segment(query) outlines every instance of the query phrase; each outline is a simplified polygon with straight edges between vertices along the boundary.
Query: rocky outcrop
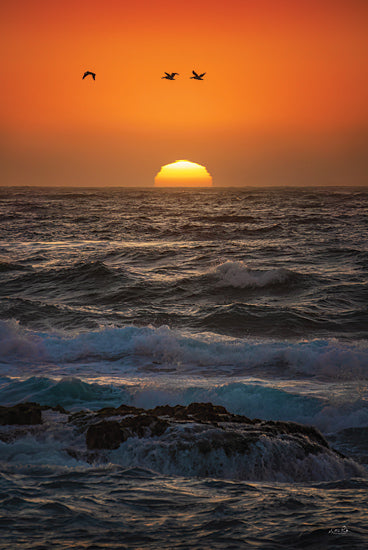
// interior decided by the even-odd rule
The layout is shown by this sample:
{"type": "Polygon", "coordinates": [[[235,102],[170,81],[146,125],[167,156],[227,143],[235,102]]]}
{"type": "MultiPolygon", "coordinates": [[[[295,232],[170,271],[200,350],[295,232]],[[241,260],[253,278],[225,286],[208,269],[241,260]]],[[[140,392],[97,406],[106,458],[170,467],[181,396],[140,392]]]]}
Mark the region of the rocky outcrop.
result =
{"type": "Polygon", "coordinates": [[[0,406],[0,425],[32,425],[41,424],[42,420],[42,408],[39,404],[30,402],[28,403],[21,403],[11,407],[0,406]]]}
{"type": "Polygon", "coordinates": [[[10,407],[0,407],[0,424],[6,425],[0,429],[0,440],[7,444],[23,437],[32,437],[43,442],[47,440],[54,442],[54,432],[58,442],[64,441],[59,452],[65,452],[75,460],[92,464],[114,462],[128,467],[137,466],[171,474],[205,476],[235,479],[290,481],[330,480],[367,475],[361,466],[354,461],[331,448],[320,432],[313,427],[291,422],[252,420],[244,416],[230,413],[224,407],[206,403],[192,403],[187,406],[180,405],[172,406],[166,405],[147,410],[126,405],[115,408],[106,407],[97,411],[81,411],[69,414],[61,407],[41,406],[35,403],[25,403],[10,407]]]}
{"type": "Polygon", "coordinates": [[[48,406],[44,406],[31,402],[26,402],[11,406],[0,406],[0,425],[36,425],[42,423],[42,411],[47,410],[51,410],[65,414],[68,414],[62,406],[58,405],[54,407],[48,406]]]}
{"type": "MultiPolygon", "coordinates": [[[[80,412],[69,415],[69,422],[74,423],[82,432],[86,431],[86,441],[88,449],[92,450],[101,449],[117,449],[121,443],[132,437],[162,437],[169,428],[174,430],[175,426],[188,424],[187,431],[202,431],[194,425],[202,425],[217,430],[206,430],[207,436],[200,438],[195,442],[200,452],[205,453],[212,449],[223,449],[227,456],[236,453],[245,453],[263,437],[267,437],[271,440],[278,438],[291,441],[306,454],[319,454],[330,447],[320,432],[311,426],[306,426],[292,422],[284,422],[252,420],[244,416],[230,413],[223,407],[207,403],[192,403],[187,406],[160,406],[148,410],[125,405],[116,408],[108,407],[92,413],[80,412]]],[[[185,439],[183,435],[183,445],[185,439]]]]}
{"type": "Polygon", "coordinates": [[[115,449],[119,447],[121,443],[125,441],[130,437],[150,437],[162,435],[169,425],[167,421],[159,418],[153,415],[145,414],[140,413],[135,416],[126,416],[119,422],[115,420],[109,421],[104,420],[95,424],[91,424],[88,428],[86,434],[86,441],[88,449],[115,449]]]}
{"type": "Polygon", "coordinates": [[[89,450],[94,449],[115,449],[119,447],[121,443],[127,439],[126,435],[121,428],[119,422],[115,421],[103,421],[96,424],[93,424],[88,427],[86,435],[86,443],[89,450]]]}
{"type": "MultiPolygon", "coordinates": [[[[94,412],[80,411],[69,416],[69,422],[75,424],[82,432],[86,432],[86,441],[88,449],[115,449],[130,437],[161,437],[169,427],[173,427],[178,424],[192,423],[210,426],[221,429],[222,437],[214,442],[214,446],[223,445],[225,449],[236,448],[240,451],[244,451],[247,446],[263,435],[271,437],[290,436],[300,443],[309,453],[319,452],[321,447],[330,448],[327,442],[316,428],[291,422],[252,420],[244,416],[230,413],[223,407],[209,403],[192,403],[187,406],[178,405],[174,406],[160,406],[147,410],[122,404],[119,408],[107,407],[94,412]]],[[[65,410],[59,406],[53,407],[43,406],[31,403],[21,403],[11,407],[0,406],[0,425],[36,425],[42,423],[42,411],[51,410],[67,414],[65,410]]]]}

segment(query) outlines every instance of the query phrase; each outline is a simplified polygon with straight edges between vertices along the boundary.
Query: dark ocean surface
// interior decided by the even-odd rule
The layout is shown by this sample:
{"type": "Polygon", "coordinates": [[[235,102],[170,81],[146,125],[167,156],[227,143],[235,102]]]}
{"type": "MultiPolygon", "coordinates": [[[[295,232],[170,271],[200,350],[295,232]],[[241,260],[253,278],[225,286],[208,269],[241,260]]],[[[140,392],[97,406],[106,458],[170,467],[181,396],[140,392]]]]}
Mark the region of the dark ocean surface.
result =
{"type": "Polygon", "coordinates": [[[281,549],[368,548],[368,399],[368,191],[361,188],[166,189],[4,188],[0,188],[0,406],[29,401],[51,406],[60,405],[72,412],[125,404],[143,407],[209,402],[254,419],[293,421],[319,429],[333,448],[343,453],[351,466],[344,468],[342,459],[328,460],[317,454],[310,463],[291,464],[289,452],[281,446],[278,467],[270,459],[272,448],[264,437],[261,466],[251,453],[236,461],[213,450],[201,456],[188,442],[183,450],[181,432],[169,439],[131,438],[114,450],[94,454],[93,459],[67,452],[72,448],[81,450],[85,442],[68,424],[66,414],[45,411],[42,425],[26,430],[0,425],[0,548],[58,548],[281,549]]]}

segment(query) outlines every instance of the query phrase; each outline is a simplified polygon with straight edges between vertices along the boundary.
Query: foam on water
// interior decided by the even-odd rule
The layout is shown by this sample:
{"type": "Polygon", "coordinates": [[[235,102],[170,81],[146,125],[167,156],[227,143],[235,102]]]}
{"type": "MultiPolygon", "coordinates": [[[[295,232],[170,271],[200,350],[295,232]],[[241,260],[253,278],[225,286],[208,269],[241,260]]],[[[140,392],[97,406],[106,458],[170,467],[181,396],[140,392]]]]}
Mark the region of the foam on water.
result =
{"type": "MultiPolygon", "coordinates": [[[[301,460],[299,449],[290,441],[281,439],[275,440],[265,436],[244,455],[243,453],[228,454],[221,448],[215,448],[216,432],[215,428],[201,427],[196,434],[184,426],[170,431],[163,437],[157,438],[127,440],[119,449],[111,453],[111,458],[127,468],[133,464],[171,475],[181,475],[199,477],[212,477],[236,480],[264,480],[285,482],[298,481],[316,481],[342,479],[357,476],[366,477],[365,470],[351,460],[344,460],[328,452],[315,455],[311,454],[301,460]]],[[[222,433],[218,436],[224,438],[222,433]]]]}
{"type": "Polygon", "coordinates": [[[73,411],[84,409],[97,410],[103,407],[125,404],[145,408],[153,408],[160,405],[188,405],[193,402],[209,402],[223,406],[230,412],[244,415],[250,418],[291,421],[313,425],[325,433],[335,432],[345,428],[366,426],[368,422],[368,403],[354,391],[339,395],[335,387],[318,394],[314,391],[298,393],[298,388],[271,387],[258,382],[249,382],[241,381],[228,383],[210,378],[191,380],[175,379],[157,376],[152,379],[133,378],[124,383],[118,380],[111,383],[84,381],[78,378],[69,377],[58,379],[43,377],[32,377],[24,380],[5,378],[0,379],[0,405],[13,405],[19,402],[30,401],[52,406],[61,405],[67,409],[73,411]]]}
{"type": "Polygon", "coordinates": [[[267,270],[257,270],[249,268],[243,261],[228,261],[217,266],[213,272],[218,278],[220,285],[238,288],[249,288],[265,287],[275,285],[288,283],[298,275],[287,269],[282,268],[267,270]]]}
{"type": "Polygon", "coordinates": [[[12,322],[0,322],[0,365],[1,387],[0,404],[14,404],[20,401],[33,401],[48,405],[60,405],[72,410],[85,408],[96,409],[106,406],[119,406],[122,402],[148,408],[163,404],[188,404],[193,401],[210,402],[225,406],[229,411],[250,417],[278,420],[291,420],[314,425],[325,432],[368,424],[368,408],[365,396],[368,374],[368,348],[363,342],[341,342],[333,339],[299,342],[278,342],[228,338],[211,334],[191,335],[165,328],[144,327],[103,328],[98,331],[78,333],[73,336],[55,332],[41,333],[27,330],[12,322]]]}
{"type": "Polygon", "coordinates": [[[205,424],[181,423],[168,429],[159,437],[133,437],[121,444],[119,448],[113,451],[105,450],[91,453],[86,449],[85,433],[68,421],[67,415],[45,410],[42,425],[22,427],[0,427],[0,463],[5,465],[10,463],[14,466],[67,466],[72,468],[79,466],[115,464],[127,468],[136,467],[155,471],[161,474],[202,478],[206,477],[236,480],[261,480],[285,482],[326,481],[339,480],[358,476],[366,477],[365,469],[352,460],[340,456],[326,448],[321,448],[318,453],[303,454],[297,440],[292,440],[287,436],[274,438],[265,434],[256,442],[248,444],[246,449],[232,440],[235,435],[227,434],[220,428],[205,424]]]}
{"type": "Polygon", "coordinates": [[[99,362],[99,368],[107,375],[113,371],[123,374],[140,372],[141,368],[158,372],[170,370],[178,374],[189,373],[207,375],[228,374],[237,375],[246,374],[256,376],[265,373],[277,376],[283,375],[313,377],[322,380],[366,380],[368,376],[368,342],[345,342],[334,339],[299,341],[277,341],[246,338],[240,339],[224,337],[208,333],[196,335],[172,330],[165,326],[157,328],[128,326],[121,328],[103,328],[97,331],[79,333],[74,336],[56,332],[42,333],[24,329],[14,322],[0,322],[0,353],[3,374],[7,374],[7,365],[12,364],[14,375],[28,375],[38,362],[49,373],[56,367],[60,368],[60,374],[74,375],[76,364],[84,365],[86,373],[89,364],[99,362]]]}
{"type": "MultiPolygon", "coordinates": [[[[268,420],[290,420],[318,427],[338,451],[364,464],[368,461],[365,442],[368,420],[366,392],[368,374],[367,305],[367,246],[363,238],[367,228],[367,191],[360,189],[297,189],[184,190],[2,188],[0,194],[0,406],[31,400],[47,405],[61,405],[72,411],[130,404],[142,407],[209,402],[225,406],[229,411],[268,420]]],[[[61,547],[176,548],[230,547],[309,548],[343,543],[358,550],[366,546],[366,484],[361,467],[328,452],[303,456],[284,438],[272,440],[266,436],[244,456],[230,455],[208,444],[216,436],[209,426],[179,428],[166,434],[167,438],[130,438],[115,451],[87,452],[85,436],[68,422],[68,416],[44,410],[44,424],[37,426],[1,426],[0,457],[1,544],[9,548],[61,547]],[[347,524],[349,532],[343,540],[328,534],[331,528],[347,524]],[[241,479],[260,479],[268,482],[246,483],[241,479]],[[336,480],[322,485],[315,480],[336,480]]]]}

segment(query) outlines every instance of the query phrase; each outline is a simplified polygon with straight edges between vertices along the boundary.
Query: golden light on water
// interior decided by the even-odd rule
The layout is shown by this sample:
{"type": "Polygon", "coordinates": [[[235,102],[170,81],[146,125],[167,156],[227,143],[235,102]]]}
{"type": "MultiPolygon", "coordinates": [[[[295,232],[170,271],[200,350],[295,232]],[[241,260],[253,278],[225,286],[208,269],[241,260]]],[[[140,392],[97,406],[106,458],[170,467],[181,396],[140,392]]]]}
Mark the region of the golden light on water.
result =
{"type": "Polygon", "coordinates": [[[154,187],[212,187],[212,177],[205,166],[186,160],[178,160],[175,162],[162,166],[155,178],[154,183],[154,187]]]}

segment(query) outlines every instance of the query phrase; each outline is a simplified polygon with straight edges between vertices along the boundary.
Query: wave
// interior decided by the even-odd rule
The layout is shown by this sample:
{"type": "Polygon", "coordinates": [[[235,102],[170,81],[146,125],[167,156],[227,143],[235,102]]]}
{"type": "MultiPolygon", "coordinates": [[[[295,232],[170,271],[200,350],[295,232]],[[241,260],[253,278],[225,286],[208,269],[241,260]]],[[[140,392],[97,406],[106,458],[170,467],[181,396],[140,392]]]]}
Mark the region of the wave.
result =
{"type": "Polygon", "coordinates": [[[96,285],[100,282],[104,281],[105,283],[115,279],[116,276],[124,277],[125,273],[121,270],[116,269],[112,269],[106,266],[102,261],[99,260],[95,261],[91,261],[79,262],[66,268],[44,270],[40,273],[36,273],[22,278],[21,282],[26,283],[28,281],[27,277],[31,277],[34,282],[38,280],[43,283],[52,283],[57,282],[62,285],[67,285],[72,282],[81,283],[92,282],[96,285]]]}
{"type": "Polygon", "coordinates": [[[100,325],[98,318],[92,311],[86,311],[82,306],[76,307],[61,304],[57,305],[46,301],[22,298],[8,298],[3,300],[0,306],[0,315],[8,319],[16,319],[23,324],[30,325],[35,330],[48,330],[51,324],[55,330],[60,329],[76,330],[97,329],[100,325]]]}
{"type": "Polygon", "coordinates": [[[361,320],[365,320],[366,314],[358,315],[342,315],[342,319],[329,319],[323,318],[315,312],[301,311],[297,308],[286,308],[282,310],[276,307],[238,303],[233,303],[204,309],[203,313],[193,320],[191,324],[203,330],[209,330],[217,333],[240,337],[245,336],[260,335],[264,338],[302,338],[306,333],[313,334],[319,334],[323,331],[344,330],[349,322],[350,328],[362,329],[361,320]]]}
{"type": "Polygon", "coordinates": [[[248,223],[252,222],[256,223],[258,222],[257,218],[251,215],[227,214],[222,215],[216,215],[199,217],[195,218],[195,222],[196,221],[211,223],[248,223]]]}
{"type": "Polygon", "coordinates": [[[196,422],[192,420],[171,423],[161,434],[141,433],[139,437],[130,437],[115,450],[88,451],[86,444],[86,419],[90,415],[84,411],[69,418],[63,413],[47,410],[42,413],[42,424],[31,426],[7,426],[0,429],[0,460],[2,464],[33,465],[62,465],[73,466],[85,464],[118,466],[130,469],[151,470],[166,475],[175,475],[201,478],[205,477],[238,480],[291,482],[330,481],[368,476],[365,469],[353,460],[334,452],[324,444],[317,444],[313,437],[309,438],[310,430],[275,434],[272,423],[267,427],[261,422],[256,422],[251,435],[238,424],[221,425],[196,422]]]}
{"type": "Polygon", "coordinates": [[[0,273],[2,272],[17,271],[31,271],[33,267],[26,266],[16,263],[12,262],[2,261],[0,259],[0,273]]]}
{"type": "Polygon", "coordinates": [[[114,383],[88,382],[76,377],[68,376],[57,379],[44,376],[33,376],[24,380],[16,380],[6,377],[0,378],[1,397],[0,404],[10,406],[22,402],[29,401],[53,407],[60,405],[70,411],[77,411],[82,409],[95,410],[105,407],[118,407],[123,404],[148,409],[163,405],[175,406],[179,404],[186,406],[193,402],[208,402],[225,407],[229,412],[263,420],[284,421],[291,421],[314,426],[324,433],[329,434],[349,429],[362,429],[368,425],[368,407],[363,398],[359,397],[358,388],[349,395],[350,400],[334,396],[332,391],[330,397],[316,397],[312,395],[303,395],[291,390],[287,391],[281,388],[265,386],[260,383],[231,382],[222,384],[218,381],[185,382],[181,379],[177,382],[165,379],[137,380],[125,384],[116,379],[114,383]]]}
{"type": "Polygon", "coordinates": [[[119,362],[118,368],[123,372],[137,372],[141,369],[152,369],[151,373],[169,369],[176,373],[218,374],[241,375],[245,373],[255,375],[262,373],[290,376],[315,377],[322,380],[366,380],[368,376],[368,345],[365,341],[349,343],[333,339],[319,339],[307,341],[275,341],[268,339],[232,338],[209,333],[196,335],[176,331],[164,326],[158,328],[129,326],[121,328],[103,328],[99,330],[68,335],[61,332],[36,332],[22,328],[18,323],[0,321],[0,356],[3,364],[15,363],[27,373],[27,366],[31,367],[37,360],[52,365],[72,365],[82,362],[86,365],[97,361],[107,363],[103,368],[107,375],[111,368],[111,362],[119,362]]]}
{"type": "Polygon", "coordinates": [[[7,294],[5,300],[16,299],[26,299],[27,294],[31,302],[34,295],[34,303],[43,298],[50,304],[57,305],[56,297],[64,303],[70,301],[75,304],[70,298],[72,296],[80,298],[82,304],[84,301],[93,306],[95,296],[104,295],[106,289],[113,293],[120,287],[129,283],[133,286],[134,281],[123,267],[109,268],[102,260],[79,262],[68,267],[38,270],[28,269],[24,274],[25,268],[21,273],[8,278],[2,282],[2,292],[7,294]],[[10,297],[15,294],[15,298],[10,297]]]}
{"type": "Polygon", "coordinates": [[[318,215],[299,215],[295,214],[288,217],[288,224],[292,226],[295,225],[327,225],[331,224],[331,218],[325,218],[324,214],[318,215]]]}
{"type": "Polygon", "coordinates": [[[299,274],[283,268],[267,270],[258,270],[249,268],[243,261],[227,261],[215,267],[212,272],[218,279],[220,285],[225,286],[230,286],[236,288],[261,288],[269,286],[280,285],[287,284],[302,277],[299,274]]]}
{"type": "Polygon", "coordinates": [[[256,238],[260,238],[265,235],[277,232],[284,227],[279,223],[259,225],[239,226],[239,223],[222,222],[210,224],[202,223],[204,221],[179,223],[177,220],[178,212],[172,220],[167,220],[164,224],[152,226],[152,223],[141,224],[131,224],[129,227],[129,234],[143,235],[163,239],[175,239],[179,241],[212,241],[216,240],[221,241],[229,239],[234,240],[242,239],[248,236],[256,238]]]}
{"type": "Polygon", "coordinates": [[[33,356],[35,360],[41,360],[44,356],[44,352],[42,348],[41,339],[36,333],[28,331],[20,327],[19,323],[12,321],[0,321],[0,361],[11,361],[15,358],[19,359],[23,358],[30,361],[33,356]]]}
{"type": "Polygon", "coordinates": [[[15,404],[21,402],[27,401],[36,402],[42,405],[55,406],[60,405],[65,408],[73,410],[86,407],[92,410],[96,410],[103,407],[107,407],[113,404],[118,405],[122,403],[130,404],[132,397],[128,390],[122,386],[116,386],[85,382],[78,378],[74,377],[65,377],[57,380],[43,376],[34,376],[28,379],[20,381],[16,380],[10,380],[6,378],[0,379],[0,385],[2,393],[1,403],[15,404]]]}
{"type": "MultiPolygon", "coordinates": [[[[73,285],[83,291],[83,286],[78,285],[93,284],[97,292],[100,288],[99,283],[104,282],[104,290],[115,283],[135,285],[141,280],[132,275],[123,267],[110,267],[100,260],[91,261],[79,262],[66,268],[43,269],[42,271],[35,271],[31,268],[11,263],[0,263],[0,271],[16,270],[31,271],[30,273],[22,274],[17,278],[3,283],[8,291],[27,288],[31,285],[57,285],[61,288],[68,288],[73,285]]],[[[300,273],[283,268],[264,270],[250,268],[242,261],[227,261],[212,268],[203,275],[207,277],[215,277],[217,285],[238,288],[261,288],[287,284],[306,280],[300,273]]],[[[138,260],[140,264],[154,263],[169,260],[179,255],[177,251],[154,248],[143,253],[134,249],[124,252],[108,251],[106,257],[114,257],[115,264],[119,261],[133,263],[138,260]]],[[[201,259],[197,256],[190,260],[194,267],[201,259]]],[[[196,282],[204,277],[196,275],[188,279],[196,282]]],[[[182,280],[189,281],[185,278],[175,280],[175,284],[180,284],[182,280]]],[[[160,281],[163,286],[166,281],[160,281]]],[[[206,287],[202,292],[206,294],[206,287]]]]}
{"type": "Polygon", "coordinates": [[[185,425],[160,438],[127,440],[119,449],[111,453],[110,458],[125,467],[138,466],[145,469],[151,469],[167,475],[181,475],[200,478],[207,477],[236,480],[292,482],[339,480],[352,477],[366,477],[366,471],[354,461],[335,456],[329,452],[301,457],[300,448],[281,438],[276,441],[266,436],[260,441],[249,448],[245,454],[241,452],[228,453],[218,442],[225,440],[223,430],[200,426],[200,430],[190,429],[185,425]]]}

